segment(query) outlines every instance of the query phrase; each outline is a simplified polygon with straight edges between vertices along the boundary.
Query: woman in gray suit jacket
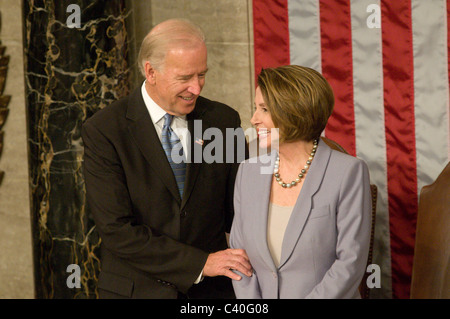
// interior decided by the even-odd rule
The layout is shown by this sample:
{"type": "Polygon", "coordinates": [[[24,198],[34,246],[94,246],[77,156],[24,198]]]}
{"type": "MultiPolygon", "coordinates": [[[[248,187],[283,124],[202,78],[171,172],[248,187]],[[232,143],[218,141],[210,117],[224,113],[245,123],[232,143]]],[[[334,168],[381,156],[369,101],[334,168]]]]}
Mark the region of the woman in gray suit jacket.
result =
{"type": "Polygon", "coordinates": [[[230,236],[230,247],[245,249],[253,268],[253,273],[250,277],[240,274],[241,280],[233,280],[233,285],[237,298],[360,298],[358,287],[364,273],[368,255],[371,220],[371,200],[368,168],[363,161],[349,155],[331,149],[319,138],[334,107],[334,97],[330,85],[319,73],[309,68],[291,65],[270,69],[264,69],[259,76],[255,97],[255,112],[251,120],[258,132],[260,148],[271,148],[272,152],[248,160],[241,164],[236,179],[234,201],[235,215],[230,236]]]}

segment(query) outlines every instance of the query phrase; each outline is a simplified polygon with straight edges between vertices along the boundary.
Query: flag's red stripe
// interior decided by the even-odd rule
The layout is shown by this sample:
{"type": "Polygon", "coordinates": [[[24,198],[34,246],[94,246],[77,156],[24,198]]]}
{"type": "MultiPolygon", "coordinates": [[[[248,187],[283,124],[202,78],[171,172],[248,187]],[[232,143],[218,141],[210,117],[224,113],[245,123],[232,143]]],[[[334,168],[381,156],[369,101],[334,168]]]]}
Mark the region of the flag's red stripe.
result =
{"type": "Polygon", "coordinates": [[[255,72],[257,76],[262,68],[275,67],[282,65],[288,65],[290,62],[288,5],[287,0],[273,0],[269,1],[263,0],[253,0],[254,43],[255,72]]]}
{"type": "Polygon", "coordinates": [[[354,112],[353,89],[352,37],[351,26],[350,0],[337,0],[333,1],[321,0],[320,5],[321,50],[322,60],[322,73],[332,86],[335,97],[335,105],[333,113],[329,120],[324,134],[331,139],[339,143],[349,153],[355,156],[356,150],[354,112]]]}
{"type": "Polygon", "coordinates": [[[411,7],[411,0],[381,0],[382,22],[382,38],[384,90],[385,125],[388,186],[388,196],[390,231],[392,279],[393,298],[409,299],[415,238],[416,221],[418,205],[416,163],[414,92],[414,82],[411,7]]]}

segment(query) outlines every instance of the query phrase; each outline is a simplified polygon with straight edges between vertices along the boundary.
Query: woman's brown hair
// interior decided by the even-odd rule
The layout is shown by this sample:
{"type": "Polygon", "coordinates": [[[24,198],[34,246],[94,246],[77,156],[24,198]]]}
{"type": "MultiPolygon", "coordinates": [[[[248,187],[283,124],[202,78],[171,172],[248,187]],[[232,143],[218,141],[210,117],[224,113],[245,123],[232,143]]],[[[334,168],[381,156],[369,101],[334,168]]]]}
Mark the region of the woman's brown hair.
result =
{"type": "Polygon", "coordinates": [[[280,143],[298,140],[310,141],[319,138],[327,123],[328,119],[332,112],[334,105],[334,95],[331,87],[324,77],[318,72],[310,68],[296,65],[288,65],[275,68],[271,68],[263,69],[258,77],[257,83],[260,89],[265,103],[270,113],[275,127],[279,128],[280,138],[280,143]]]}

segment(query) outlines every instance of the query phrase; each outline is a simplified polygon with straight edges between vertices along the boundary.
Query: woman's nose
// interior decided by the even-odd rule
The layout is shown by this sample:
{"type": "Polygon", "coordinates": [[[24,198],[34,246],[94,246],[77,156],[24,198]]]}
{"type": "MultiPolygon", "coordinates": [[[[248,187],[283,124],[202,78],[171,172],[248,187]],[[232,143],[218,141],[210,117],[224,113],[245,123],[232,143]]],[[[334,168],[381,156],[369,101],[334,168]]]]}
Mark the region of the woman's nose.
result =
{"type": "Polygon", "coordinates": [[[258,123],[257,112],[255,111],[250,121],[253,126],[256,126],[258,123]]]}

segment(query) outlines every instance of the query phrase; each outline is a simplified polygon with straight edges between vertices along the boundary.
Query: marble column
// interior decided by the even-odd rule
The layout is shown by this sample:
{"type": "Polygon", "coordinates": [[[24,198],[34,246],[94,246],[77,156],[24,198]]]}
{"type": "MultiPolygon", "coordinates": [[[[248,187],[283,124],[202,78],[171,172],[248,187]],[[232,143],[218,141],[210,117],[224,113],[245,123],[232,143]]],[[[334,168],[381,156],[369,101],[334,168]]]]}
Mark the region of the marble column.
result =
{"type": "MultiPolygon", "coordinates": [[[[0,40],[0,158],[3,150],[3,142],[4,132],[2,129],[6,121],[9,111],[8,105],[9,105],[11,97],[10,95],[3,95],[7,77],[8,65],[10,60],[10,56],[4,54],[7,47],[2,45],[0,40]]],[[[0,170],[0,186],[3,180],[4,172],[0,170]]],[[[1,22],[1,15],[0,17],[0,24],[1,22]]]]}
{"type": "Polygon", "coordinates": [[[4,64],[0,67],[2,75],[0,106],[0,174],[4,173],[0,180],[0,299],[28,299],[34,297],[33,273],[31,239],[28,168],[27,151],[27,137],[25,107],[23,65],[22,16],[22,6],[21,1],[11,0],[0,0],[1,28],[1,61],[6,62],[5,57],[9,58],[7,73],[4,64]],[[3,75],[7,76],[3,80],[3,75]]]}
{"type": "Polygon", "coordinates": [[[96,285],[100,265],[98,248],[101,241],[97,233],[92,219],[85,205],[85,190],[82,169],[83,146],[80,134],[82,123],[99,109],[129,93],[127,34],[125,26],[128,15],[124,0],[93,1],[81,0],[62,1],[58,0],[23,0],[25,78],[29,157],[29,167],[36,298],[97,298],[96,285]],[[68,287],[67,280],[76,285],[76,277],[70,277],[75,271],[68,272],[67,267],[71,264],[79,265],[81,288],[68,287]]]}

